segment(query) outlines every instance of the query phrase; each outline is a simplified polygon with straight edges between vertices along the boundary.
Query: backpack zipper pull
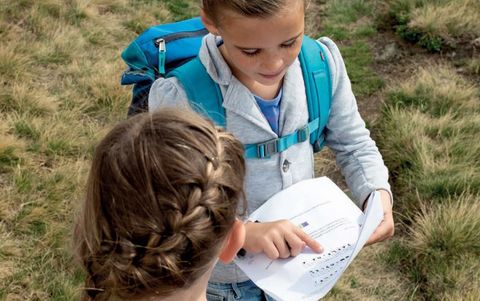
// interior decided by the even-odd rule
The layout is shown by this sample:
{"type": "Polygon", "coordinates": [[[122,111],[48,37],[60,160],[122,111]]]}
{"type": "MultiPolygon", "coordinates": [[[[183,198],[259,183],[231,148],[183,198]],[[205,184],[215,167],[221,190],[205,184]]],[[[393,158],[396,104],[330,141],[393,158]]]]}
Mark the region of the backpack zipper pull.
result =
{"type": "Polygon", "coordinates": [[[164,39],[159,39],[157,40],[158,48],[159,68],[159,72],[161,75],[165,75],[165,70],[166,52],[166,44],[164,39]]]}

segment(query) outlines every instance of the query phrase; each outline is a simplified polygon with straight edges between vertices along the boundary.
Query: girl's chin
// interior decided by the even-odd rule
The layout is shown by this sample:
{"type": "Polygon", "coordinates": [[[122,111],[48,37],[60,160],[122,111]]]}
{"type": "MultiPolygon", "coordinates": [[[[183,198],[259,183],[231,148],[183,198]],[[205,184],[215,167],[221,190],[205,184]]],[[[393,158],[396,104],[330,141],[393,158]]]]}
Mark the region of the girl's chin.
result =
{"type": "Polygon", "coordinates": [[[279,73],[279,74],[272,76],[260,74],[257,75],[257,81],[262,84],[268,86],[275,85],[279,83],[283,78],[284,76],[284,72],[279,73]]]}

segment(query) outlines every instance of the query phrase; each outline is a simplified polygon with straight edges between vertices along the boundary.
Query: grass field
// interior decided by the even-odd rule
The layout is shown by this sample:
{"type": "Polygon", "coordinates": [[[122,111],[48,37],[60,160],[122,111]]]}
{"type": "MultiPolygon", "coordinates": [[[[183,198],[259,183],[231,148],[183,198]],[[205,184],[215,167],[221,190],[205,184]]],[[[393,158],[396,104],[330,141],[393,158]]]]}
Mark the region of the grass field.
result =
{"type": "Polygon", "coordinates": [[[480,90],[471,83],[457,75],[452,68],[444,66],[433,66],[426,69],[421,69],[411,78],[388,91],[387,96],[387,104],[381,125],[383,152],[393,177],[398,198],[397,208],[402,214],[397,217],[404,223],[407,239],[393,246],[390,253],[392,261],[417,284],[423,296],[429,300],[472,300],[478,297],[480,261],[480,244],[478,234],[480,227],[480,146],[476,138],[479,132],[480,90]]]}
{"type": "MultiPolygon", "coordinates": [[[[308,11],[307,32],[313,36],[327,35],[337,41],[343,54],[362,113],[377,140],[391,173],[395,199],[396,237],[389,242],[366,248],[325,300],[476,300],[480,286],[480,141],[480,48],[480,9],[476,0],[434,1],[408,0],[371,1],[367,0],[312,0],[308,11]],[[393,42],[415,52],[418,58],[413,65],[399,67],[391,61],[376,62],[374,48],[382,48],[390,32],[394,35],[393,42]],[[425,54],[422,48],[441,54],[425,54]]],[[[183,19],[197,14],[196,0],[129,1],[125,0],[0,0],[0,233],[0,300],[76,300],[84,277],[73,261],[71,244],[72,222],[83,197],[86,176],[95,144],[115,123],[125,118],[130,98],[130,89],[119,85],[120,75],[125,67],[119,57],[121,50],[138,34],[150,25],[183,19]]],[[[325,151],[316,157],[318,174],[328,174],[340,180],[330,152],[325,151]]]]}
{"type": "Polygon", "coordinates": [[[397,24],[396,30],[402,36],[410,41],[417,42],[422,46],[433,52],[437,52],[446,47],[456,48],[467,43],[480,36],[480,3],[475,0],[437,0],[433,1],[413,0],[394,0],[390,11],[397,24]]]}

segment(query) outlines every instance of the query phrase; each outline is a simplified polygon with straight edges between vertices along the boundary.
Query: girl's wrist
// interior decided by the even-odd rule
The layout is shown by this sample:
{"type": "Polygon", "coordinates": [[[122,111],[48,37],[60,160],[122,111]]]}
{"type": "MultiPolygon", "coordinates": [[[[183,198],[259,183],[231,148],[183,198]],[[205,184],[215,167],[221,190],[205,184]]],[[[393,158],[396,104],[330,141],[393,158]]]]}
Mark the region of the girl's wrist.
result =
{"type": "Polygon", "coordinates": [[[390,204],[393,208],[393,197],[392,192],[386,189],[380,188],[382,189],[377,189],[376,191],[380,192],[381,196],[382,199],[387,198],[388,198],[390,204]]]}
{"type": "MultiPolygon", "coordinates": [[[[391,206],[392,209],[393,207],[393,197],[392,192],[386,189],[380,188],[375,190],[376,191],[380,193],[380,197],[382,200],[387,199],[388,199],[388,201],[391,206]]],[[[362,207],[362,211],[364,211],[367,206],[368,201],[368,197],[363,203],[362,207]]]]}

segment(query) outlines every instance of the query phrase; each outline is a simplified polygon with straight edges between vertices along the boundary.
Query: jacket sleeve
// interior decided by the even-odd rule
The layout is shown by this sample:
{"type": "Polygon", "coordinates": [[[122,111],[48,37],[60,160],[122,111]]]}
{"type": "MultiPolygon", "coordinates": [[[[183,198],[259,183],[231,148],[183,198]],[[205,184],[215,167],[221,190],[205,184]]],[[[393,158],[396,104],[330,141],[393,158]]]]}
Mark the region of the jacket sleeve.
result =
{"type": "Polygon", "coordinates": [[[148,100],[148,110],[151,112],[161,107],[169,107],[190,108],[190,107],[186,93],[177,78],[172,77],[170,78],[158,78],[152,85],[150,89],[148,100]]]}
{"type": "Polygon", "coordinates": [[[390,186],[388,182],[388,171],[383,161],[382,157],[365,124],[359,113],[356,100],[351,88],[351,84],[347,73],[343,59],[338,48],[333,41],[328,38],[320,38],[318,41],[330,51],[327,51],[332,83],[332,100],[331,109],[328,122],[325,131],[326,145],[333,150],[336,156],[336,160],[356,201],[361,209],[364,202],[370,193],[378,189],[385,189],[391,194],[390,186]]]}

